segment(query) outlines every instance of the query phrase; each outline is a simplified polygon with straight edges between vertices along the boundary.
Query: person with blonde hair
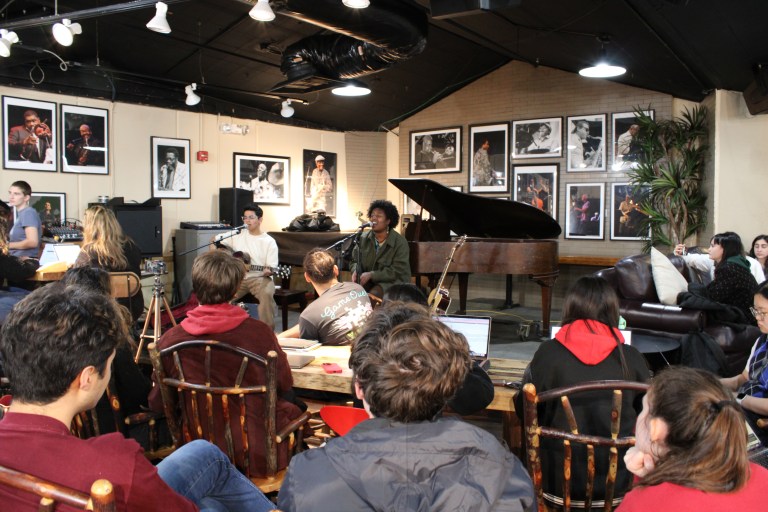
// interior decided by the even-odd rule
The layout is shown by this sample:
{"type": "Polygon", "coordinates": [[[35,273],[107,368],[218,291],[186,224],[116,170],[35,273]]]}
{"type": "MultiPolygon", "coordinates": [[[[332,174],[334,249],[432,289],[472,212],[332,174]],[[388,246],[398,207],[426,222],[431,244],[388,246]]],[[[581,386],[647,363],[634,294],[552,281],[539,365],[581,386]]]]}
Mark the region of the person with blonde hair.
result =
{"type": "MultiPolygon", "coordinates": [[[[85,210],[82,250],[75,263],[74,267],[93,266],[101,268],[109,272],[119,272],[128,271],[141,276],[141,255],[140,250],[136,243],[124,233],[113,212],[109,209],[101,205],[94,205],[85,210]]],[[[144,301],[141,292],[131,297],[117,301],[130,309],[135,322],[144,311],[144,301]]]]}
{"type": "Polygon", "coordinates": [[[672,368],[663,371],[654,378],[649,390],[643,399],[643,410],[636,421],[636,445],[630,448],[624,458],[627,468],[640,478],[633,490],[627,493],[617,511],[622,512],[646,511],[673,512],[708,510],[723,510],[755,511],[765,509],[765,491],[768,487],[768,470],[749,462],[746,444],[747,432],[739,404],[712,373],[693,368],[672,368]]]}

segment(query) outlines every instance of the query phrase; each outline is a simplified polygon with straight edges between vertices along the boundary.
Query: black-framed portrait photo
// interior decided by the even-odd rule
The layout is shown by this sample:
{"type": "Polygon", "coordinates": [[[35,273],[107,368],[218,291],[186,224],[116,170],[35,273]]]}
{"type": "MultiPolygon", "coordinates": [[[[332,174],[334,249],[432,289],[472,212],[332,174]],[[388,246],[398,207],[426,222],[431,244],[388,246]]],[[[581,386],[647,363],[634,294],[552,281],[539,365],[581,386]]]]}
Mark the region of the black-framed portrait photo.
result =
{"type": "Polygon", "coordinates": [[[557,220],[556,212],[557,204],[557,176],[560,167],[556,164],[544,164],[542,165],[517,165],[513,167],[513,199],[533,206],[547,213],[557,220]]]}
{"type": "Polygon", "coordinates": [[[548,118],[514,121],[512,125],[512,159],[543,158],[558,158],[562,156],[562,116],[553,118],[548,118]]]}
{"type": "Polygon", "coordinates": [[[410,157],[409,174],[461,172],[461,165],[462,131],[461,127],[454,127],[421,131],[410,131],[410,157]]]}
{"type": "MultiPolygon", "coordinates": [[[[64,225],[66,218],[66,193],[50,192],[32,192],[29,204],[29,206],[38,212],[42,225],[46,228],[64,225]]],[[[16,221],[16,210],[13,208],[14,222],[16,221]]]]}
{"type": "Polygon", "coordinates": [[[234,153],[233,159],[234,179],[235,186],[242,189],[253,191],[253,201],[258,204],[290,205],[290,189],[289,185],[290,169],[290,157],[239,153],[234,153]]]}
{"type": "Polygon", "coordinates": [[[56,112],[57,104],[53,102],[47,102],[3,96],[3,130],[6,136],[4,146],[4,169],[56,172],[56,148],[58,144],[56,112]]]}
{"type": "Polygon", "coordinates": [[[642,208],[642,203],[647,200],[650,194],[650,185],[643,185],[636,187],[629,183],[612,183],[611,188],[611,240],[641,240],[646,239],[651,235],[649,226],[643,227],[643,222],[647,217],[642,208]]]}
{"type": "Polygon", "coordinates": [[[501,193],[509,191],[509,152],[508,148],[509,138],[509,123],[498,123],[494,124],[470,126],[470,160],[469,185],[468,192],[473,193],[501,193]]]}
{"type": "Polygon", "coordinates": [[[567,171],[571,172],[594,171],[606,171],[606,114],[594,114],[593,115],[573,116],[568,117],[566,125],[567,133],[567,171]]]}
{"type": "Polygon", "coordinates": [[[337,182],[337,154],[332,152],[306,149],[303,152],[304,195],[304,213],[308,214],[319,211],[323,211],[329,216],[336,216],[337,182]]]}
{"type": "Polygon", "coordinates": [[[191,156],[190,141],[186,139],[165,138],[151,136],[152,197],[165,198],[187,199],[191,198],[191,183],[190,162],[191,156]]]}
{"type": "Polygon", "coordinates": [[[604,225],[603,212],[605,183],[579,183],[566,185],[566,207],[567,205],[565,239],[604,239],[604,225]]]}
{"type": "MultiPolygon", "coordinates": [[[[624,171],[636,167],[641,151],[637,138],[639,131],[639,125],[635,112],[612,113],[612,137],[613,159],[611,167],[611,171],[624,171]]],[[[653,119],[655,110],[644,110],[643,113],[653,119]]]]}
{"type": "Polygon", "coordinates": [[[109,160],[108,155],[109,140],[108,133],[108,111],[104,109],[61,104],[61,127],[62,141],[60,154],[62,163],[61,168],[62,172],[88,174],[109,174],[108,164],[109,160]]]}

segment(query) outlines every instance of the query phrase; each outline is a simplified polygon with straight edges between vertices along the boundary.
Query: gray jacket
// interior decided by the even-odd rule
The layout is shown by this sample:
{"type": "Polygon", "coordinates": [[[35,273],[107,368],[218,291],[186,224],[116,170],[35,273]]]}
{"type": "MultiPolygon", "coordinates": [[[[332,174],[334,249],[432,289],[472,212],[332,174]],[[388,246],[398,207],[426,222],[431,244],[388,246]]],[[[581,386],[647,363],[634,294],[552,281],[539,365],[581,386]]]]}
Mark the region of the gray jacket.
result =
{"type": "Polygon", "coordinates": [[[404,424],[381,418],[375,418],[362,422],[343,437],[334,438],[324,447],[303,452],[293,458],[278,497],[278,507],[284,511],[345,511],[536,511],[532,482],[521,462],[486,431],[454,418],[442,418],[436,421],[404,424]]]}

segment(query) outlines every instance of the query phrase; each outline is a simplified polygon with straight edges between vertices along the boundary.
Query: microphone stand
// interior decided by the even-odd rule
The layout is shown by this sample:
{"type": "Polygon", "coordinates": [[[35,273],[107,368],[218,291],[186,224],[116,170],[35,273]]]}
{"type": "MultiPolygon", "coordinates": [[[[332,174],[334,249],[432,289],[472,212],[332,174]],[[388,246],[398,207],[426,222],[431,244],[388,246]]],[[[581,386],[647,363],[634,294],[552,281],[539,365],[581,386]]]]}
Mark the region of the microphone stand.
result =
{"type": "Polygon", "coordinates": [[[213,242],[209,242],[200,246],[183,252],[178,254],[177,256],[183,256],[190,253],[195,252],[211,245],[217,245],[222,241],[233,237],[239,234],[246,226],[238,226],[240,227],[232,228],[233,232],[225,236],[222,236],[220,239],[213,242]]]}
{"type": "MultiPolygon", "coordinates": [[[[336,242],[324,250],[326,251],[333,250],[337,250],[339,253],[337,266],[341,269],[343,266],[343,262],[347,253],[354,250],[354,246],[359,248],[359,240],[366,226],[360,226],[355,232],[336,242]],[[344,250],[344,244],[351,239],[351,243],[348,249],[344,250]]],[[[358,250],[356,262],[357,276],[355,282],[359,284],[361,264],[361,252],[358,250]]]]}

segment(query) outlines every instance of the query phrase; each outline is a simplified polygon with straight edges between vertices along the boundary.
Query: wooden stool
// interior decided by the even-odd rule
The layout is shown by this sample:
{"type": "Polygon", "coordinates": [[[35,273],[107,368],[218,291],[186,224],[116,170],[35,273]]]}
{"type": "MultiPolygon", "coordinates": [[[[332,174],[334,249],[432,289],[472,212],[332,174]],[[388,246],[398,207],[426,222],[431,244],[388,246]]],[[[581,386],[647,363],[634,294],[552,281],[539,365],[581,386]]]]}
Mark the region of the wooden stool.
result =
{"type": "Polygon", "coordinates": [[[306,290],[296,290],[286,289],[281,287],[276,289],[274,295],[275,302],[280,306],[282,314],[282,325],[283,331],[288,330],[288,306],[291,304],[299,304],[300,312],[304,310],[307,306],[306,290]]]}

